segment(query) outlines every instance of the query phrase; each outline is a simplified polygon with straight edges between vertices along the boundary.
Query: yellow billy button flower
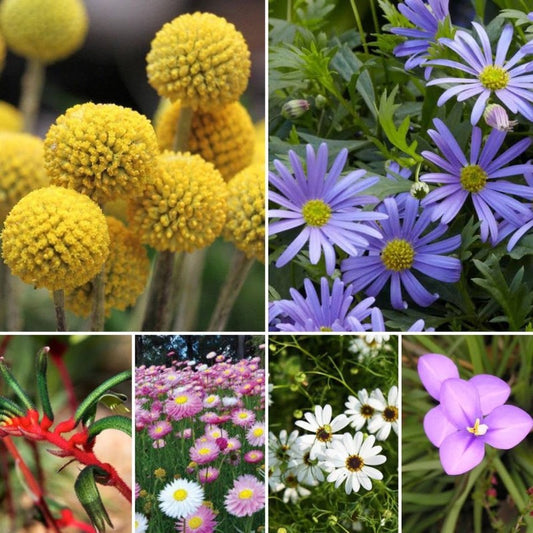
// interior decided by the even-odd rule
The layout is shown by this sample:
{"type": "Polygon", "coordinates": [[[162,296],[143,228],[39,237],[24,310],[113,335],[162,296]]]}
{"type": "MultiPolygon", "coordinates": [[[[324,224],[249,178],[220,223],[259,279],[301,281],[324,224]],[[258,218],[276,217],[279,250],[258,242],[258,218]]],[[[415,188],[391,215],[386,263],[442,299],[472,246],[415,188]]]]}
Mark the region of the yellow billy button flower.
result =
{"type": "Polygon", "coordinates": [[[82,0],[27,0],[3,0],[0,6],[0,29],[9,48],[19,55],[46,63],[50,63],[65,58],[73,53],[81,47],[87,33],[88,21],[86,10],[82,0]]]}
{"type": "Polygon", "coordinates": [[[164,25],[156,35],[151,44],[151,49],[147,56],[147,67],[148,81],[160,96],[169,97],[172,101],[181,100],[183,105],[195,109],[214,109],[232,102],[237,101],[247,86],[250,73],[250,52],[242,34],[236,30],[235,26],[224,19],[213,14],[197,12],[193,14],[185,14],[164,25]]]}
{"type": "MultiPolygon", "coordinates": [[[[126,227],[123,223],[110,216],[106,217],[110,239],[110,252],[105,264],[105,308],[106,316],[110,315],[112,309],[124,310],[129,306],[134,304],[136,300],[145,288],[149,272],[150,265],[146,250],[140,242],[138,236],[126,227]]],[[[65,294],[65,306],[80,316],[87,316],[91,313],[94,296],[94,288],[93,283],[89,282],[65,294]]]]}
{"type": "Polygon", "coordinates": [[[69,289],[83,284],[91,279],[100,271],[109,251],[109,234],[106,219],[98,205],[86,196],[65,188],[51,186],[32,191],[14,206],[5,221],[2,235],[3,255],[5,262],[15,274],[27,283],[52,290],[69,289]]]}
{"type": "Polygon", "coordinates": [[[158,150],[155,133],[148,119],[134,110],[113,104],[102,104],[86,103],[69,108],[50,128],[45,139],[45,165],[53,184],[74,189],[89,196],[95,201],[100,203],[119,198],[138,195],[151,180],[158,150]]]}
{"type": "Polygon", "coordinates": [[[255,145],[253,159],[253,163],[260,163],[265,164],[266,145],[265,132],[265,120],[261,120],[254,125],[255,135],[255,145]]]}
{"type": "MultiPolygon", "coordinates": [[[[207,161],[211,162],[220,172],[226,181],[252,162],[254,147],[254,127],[251,119],[246,109],[240,103],[236,102],[210,111],[196,111],[192,117],[191,128],[187,145],[187,151],[200,155],[207,161]]],[[[177,125],[182,108],[181,102],[177,101],[161,112],[156,128],[160,149],[173,149],[177,125]]]]}
{"type": "Polygon", "coordinates": [[[43,149],[43,143],[40,138],[23,133],[0,132],[0,223],[3,221],[13,206],[27,194],[33,190],[47,185],[49,181],[44,168],[43,149]]]}
{"type": "Polygon", "coordinates": [[[222,231],[226,220],[227,202],[227,186],[218,170],[199,156],[188,153],[175,153],[166,151],[159,157],[158,172],[153,184],[148,185],[141,195],[131,199],[129,209],[129,217],[132,229],[140,235],[141,241],[160,251],[185,251],[190,252],[210,245],[222,231]]]}
{"type": "Polygon", "coordinates": [[[21,132],[23,129],[23,120],[22,115],[19,110],[12,105],[4,101],[0,101],[0,131],[21,132]]]}
{"type": "Polygon", "coordinates": [[[241,171],[229,181],[228,186],[229,194],[227,219],[223,234],[224,239],[233,242],[237,248],[243,251],[249,259],[253,257],[264,264],[265,258],[264,240],[265,236],[265,170],[263,164],[253,164],[241,171]]]}

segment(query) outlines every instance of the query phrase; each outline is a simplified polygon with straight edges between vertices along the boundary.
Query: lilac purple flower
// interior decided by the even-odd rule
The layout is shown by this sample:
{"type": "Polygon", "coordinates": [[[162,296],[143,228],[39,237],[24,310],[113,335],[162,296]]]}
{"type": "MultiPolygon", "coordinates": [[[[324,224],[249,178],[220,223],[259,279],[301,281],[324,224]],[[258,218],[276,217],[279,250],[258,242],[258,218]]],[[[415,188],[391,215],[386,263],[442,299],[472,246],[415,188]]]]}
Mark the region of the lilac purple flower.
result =
{"type": "MultiPolygon", "coordinates": [[[[346,287],[341,280],[335,279],[330,292],[328,278],[322,277],[320,281],[320,296],[317,292],[312,282],[306,278],[304,284],[306,295],[305,299],[294,287],[289,290],[293,300],[277,300],[272,303],[269,311],[270,317],[270,322],[277,331],[364,331],[370,328],[370,324],[364,322],[369,318],[373,318],[372,307],[375,298],[367,298],[350,308],[354,299],[351,286],[346,287]]],[[[372,328],[376,325],[373,321],[372,328]]],[[[379,324],[377,330],[381,330],[379,324]]]]}
{"type": "Polygon", "coordinates": [[[480,24],[473,22],[473,26],[478,36],[481,45],[466,31],[460,30],[456,32],[454,39],[442,38],[438,41],[457,54],[463,62],[447,59],[438,59],[427,61],[425,65],[450,67],[465,73],[472,77],[447,77],[431,80],[427,85],[454,84],[445,90],[436,104],[440,106],[456,95],[459,102],[473,97],[477,97],[471,116],[472,125],[477,124],[492,93],[513,113],[519,113],[529,120],[533,122],[533,77],[531,73],[533,66],[531,61],[519,64],[526,55],[528,50],[522,47],[507,61],[506,56],[513,39],[513,27],[509,23],[505,26],[498,41],[494,59],[489,38],[485,30],[480,24]]]}
{"type": "Polygon", "coordinates": [[[378,182],[377,176],[362,179],[366,172],[362,170],[354,171],[344,177],[339,178],[346,162],[348,152],[345,148],[340,151],[329,172],[327,171],[328,159],[328,146],[323,142],[315,153],[311,145],[306,146],[306,172],[296,152],[289,151],[289,158],[294,175],[279,161],[275,159],[274,164],[278,173],[269,172],[270,183],[278,191],[270,191],[270,200],[282,208],[269,210],[269,216],[278,220],[269,223],[269,234],[272,235],[303,226],[300,232],[277,259],[276,266],[281,268],[297,255],[306,243],[309,242],[309,259],[312,264],[316,264],[324,254],[327,274],[331,275],[335,267],[336,257],[334,245],[351,254],[356,254],[358,247],[366,245],[366,235],[379,237],[379,232],[360,222],[383,218],[382,214],[360,210],[361,206],[377,202],[375,197],[360,195],[360,192],[378,182]]]}
{"type": "Polygon", "coordinates": [[[402,309],[408,307],[402,296],[402,286],[419,306],[428,306],[438,298],[437,294],[430,293],[415,276],[413,271],[417,271],[437,280],[449,283],[458,281],[461,273],[461,265],[459,259],[443,255],[457,249],[461,243],[459,235],[436,241],[447,231],[447,225],[441,224],[423,235],[431,222],[431,211],[425,210],[419,215],[419,201],[410,197],[406,199],[404,213],[400,215],[396,201],[389,197],[377,208],[387,214],[389,218],[381,222],[382,239],[369,238],[368,254],[348,258],[341,263],[344,283],[351,283],[354,293],[364,289],[369,296],[377,296],[390,279],[390,297],[392,306],[396,309],[402,309]]]}
{"type": "MultiPolygon", "coordinates": [[[[395,56],[400,57],[410,56],[405,64],[405,68],[408,70],[421,65],[429,58],[429,47],[436,42],[436,37],[439,27],[449,15],[448,0],[430,0],[426,3],[421,0],[405,0],[405,2],[398,4],[398,9],[410,22],[414,24],[415,28],[406,28],[394,27],[390,31],[395,34],[407,37],[407,40],[396,47],[393,52],[395,56]]],[[[426,80],[430,72],[426,70],[426,80]]]]}
{"type": "Polygon", "coordinates": [[[429,130],[428,133],[443,155],[439,155],[428,151],[423,151],[422,156],[444,170],[422,175],[419,180],[430,183],[439,183],[443,185],[431,191],[422,201],[422,206],[433,207],[432,219],[447,223],[454,219],[466,200],[470,196],[481,224],[481,240],[486,241],[490,235],[494,242],[498,236],[498,228],[495,214],[505,219],[512,220],[519,214],[528,215],[530,207],[507,195],[516,195],[527,198],[533,198],[533,189],[524,185],[516,184],[499,179],[512,176],[519,176],[532,171],[532,165],[528,163],[508,166],[508,163],[523,153],[531,145],[531,139],[527,138],[521,140],[498,156],[496,155],[505,139],[507,133],[493,129],[481,149],[482,133],[479,128],[473,127],[469,160],[465,155],[450,131],[440,119],[434,119],[436,130],[429,130]]]}
{"type": "Polygon", "coordinates": [[[420,378],[428,393],[441,403],[426,413],[424,420],[424,429],[428,438],[439,450],[441,463],[446,473],[452,475],[462,474],[476,467],[484,458],[486,444],[498,449],[509,449],[520,443],[528,434],[533,427],[533,421],[528,413],[518,407],[505,404],[511,392],[509,385],[498,377],[486,374],[479,374],[467,381],[459,378],[459,371],[451,359],[441,354],[426,354],[419,358],[418,371],[420,378]]]}

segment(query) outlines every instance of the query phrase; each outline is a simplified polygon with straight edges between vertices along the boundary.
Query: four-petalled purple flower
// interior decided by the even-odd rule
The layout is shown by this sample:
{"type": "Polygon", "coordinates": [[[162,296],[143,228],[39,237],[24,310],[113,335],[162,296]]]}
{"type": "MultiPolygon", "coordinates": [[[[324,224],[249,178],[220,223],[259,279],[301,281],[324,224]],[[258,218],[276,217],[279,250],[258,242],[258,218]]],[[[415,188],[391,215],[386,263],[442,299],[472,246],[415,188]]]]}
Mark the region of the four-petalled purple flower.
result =
{"type": "Polygon", "coordinates": [[[424,430],[429,440],[439,448],[441,464],[448,475],[462,474],[476,467],[484,458],[486,444],[498,449],[509,449],[517,445],[526,437],[533,427],[533,420],[527,412],[515,406],[505,404],[511,392],[509,385],[498,377],[486,374],[477,375],[468,380],[460,379],[457,367],[453,361],[444,355],[436,354],[426,354],[418,359],[418,372],[421,380],[428,393],[440,403],[426,414],[424,420],[424,430]]]}

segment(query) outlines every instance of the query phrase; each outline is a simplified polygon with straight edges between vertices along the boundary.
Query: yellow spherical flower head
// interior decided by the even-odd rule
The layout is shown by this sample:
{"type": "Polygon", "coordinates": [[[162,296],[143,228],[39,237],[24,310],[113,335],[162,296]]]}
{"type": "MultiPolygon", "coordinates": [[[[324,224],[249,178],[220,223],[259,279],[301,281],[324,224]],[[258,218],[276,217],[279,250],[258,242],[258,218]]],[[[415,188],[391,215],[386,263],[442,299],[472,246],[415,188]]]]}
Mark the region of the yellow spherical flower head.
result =
{"type": "Polygon", "coordinates": [[[9,212],[17,202],[32,190],[48,185],[48,178],[45,171],[43,153],[43,143],[41,139],[32,135],[23,133],[0,132],[0,225],[9,212]]]}
{"type": "Polygon", "coordinates": [[[213,109],[238,100],[246,88],[250,74],[250,52],[242,34],[236,30],[235,26],[224,19],[213,14],[197,12],[193,14],[185,14],[164,25],[156,35],[151,44],[151,49],[147,56],[147,68],[148,80],[160,96],[165,96],[173,100],[181,100],[183,105],[195,109],[213,109]]]}
{"type": "MultiPolygon", "coordinates": [[[[200,154],[205,160],[213,163],[226,181],[251,163],[254,149],[254,129],[252,121],[246,109],[238,101],[211,111],[197,111],[193,114],[187,148],[188,152],[200,154]]],[[[156,131],[161,149],[173,150],[176,128],[182,107],[181,102],[179,100],[162,112],[156,127],[156,131]]]]}
{"type": "Polygon", "coordinates": [[[51,126],[45,138],[45,165],[53,184],[74,189],[89,196],[98,203],[122,197],[134,196],[140,193],[146,184],[151,181],[156,158],[159,152],[154,130],[148,119],[134,110],[113,104],[102,104],[87,103],[73,106],[57,119],[55,124],[51,126]]]}
{"type": "Polygon", "coordinates": [[[19,55],[49,63],[65,58],[79,49],[82,45],[88,30],[88,20],[86,10],[82,0],[20,0],[3,0],[0,6],[0,27],[8,47],[19,55]]]}
{"type": "Polygon", "coordinates": [[[223,233],[224,239],[233,242],[237,248],[243,251],[249,259],[254,257],[259,261],[265,263],[265,248],[264,244],[265,236],[265,168],[263,164],[252,164],[232,178],[228,184],[229,191],[227,220],[223,233]]]}
{"type": "MultiPolygon", "coordinates": [[[[150,265],[146,250],[140,242],[138,237],[121,222],[113,217],[106,217],[110,236],[110,252],[105,264],[105,312],[108,317],[113,309],[124,310],[129,306],[133,305],[146,286],[150,265]]],[[[93,282],[89,282],[66,293],[65,298],[66,307],[81,316],[87,316],[91,313],[94,294],[93,282]]]]}
{"type": "Polygon", "coordinates": [[[210,245],[222,231],[226,219],[227,199],[227,186],[220,173],[212,164],[203,160],[200,156],[187,153],[175,153],[166,151],[159,157],[159,171],[154,183],[146,187],[142,195],[130,201],[129,216],[132,229],[140,234],[141,241],[160,251],[185,251],[190,252],[210,245]]]}
{"type": "Polygon", "coordinates": [[[109,234],[106,219],[98,205],[86,196],[72,190],[53,186],[32,191],[17,203],[6,218],[2,235],[3,258],[14,274],[27,283],[52,290],[63,289],[67,290],[83,284],[91,279],[100,271],[109,252],[109,234]]]}
{"type": "Polygon", "coordinates": [[[0,101],[0,131],[19,132],[23,131],[23,119],[22,115],[19,110],[12,105],[4,101],[0,101]]]}

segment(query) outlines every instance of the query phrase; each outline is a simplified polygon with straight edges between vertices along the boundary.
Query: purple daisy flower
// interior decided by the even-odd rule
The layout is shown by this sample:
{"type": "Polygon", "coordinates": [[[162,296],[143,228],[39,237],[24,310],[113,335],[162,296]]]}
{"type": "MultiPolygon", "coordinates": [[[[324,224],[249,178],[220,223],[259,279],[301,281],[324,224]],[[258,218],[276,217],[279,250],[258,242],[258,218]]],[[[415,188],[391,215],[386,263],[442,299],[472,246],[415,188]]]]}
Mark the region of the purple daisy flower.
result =
{"type": "Polygon", "coordinates": [[[276,331],[363,331],[369,329],[370,324],[363,324],[364,320],[373,316],[371,305],[374,303],[374,298],[366,298],[350,309],[353,299],[351,286],[345,287],[341,280],[335,278],[331,291],[326,277],[322,277],[320,281],[320,298],[311,280],[305,278],[304,283],[306,295],[305,299],[294,287],[289,290],[293,300],[279,300],[272,303],[270,309],[270,322],[276,331]]]}
{"type": "Polygon", "coordinates": [[[462,30],[457,31],[454,39],[440,38],[439,42],[456,53],[465,62],[443,59],[427,60],[426,65],[450,67],[461,71],[473,77],[446,77],[430,81],[427,85],[454,84],[442,94],[437,103],[439,107],[455,95],[460,102],[472,97],[477,97],[471,116],[471,124],[476,125],[483,113],[488,100],[493,93],[512,113],[519,113],[533,122],[533,77],[530,73],[533,69],[533,61],[518,64],[528,52],[523,46],[507,61],[506,56],[513,38],[513,27],[509,24],[505,26],[498,41],[494,60],[488,36],[485,30],[480,24],[473,22],[474,27],[482,46],[468,33],[462,30]]]}
{"type": "Polygon", "coordinates": [[[509,385],[499,378],[488,374],[479,374],[467,381],[459,378],[458,369],[451,359],[441,354],[426,354],[418,359],[418,372],[421,380],[428,393],[441,403],[426,413],[424,420],[424,429],[428,439],[439,449],[441,464],[448,475],[459,475],[476,467],[484,458],[486,444],[498,449],[509,449],[520,443],[528,434],[533,426],[533,421],[527,412],[517,407],[505,404],[511,392],[509,385]]]}
{"type": "MultiPolygon", "coordinates": [[[[426,3],[421,0],[406,0],[398,5],[398,9],[410,22],[414,24],[415,28],[405,28],[397,27],[391,28],[391,32],[408,38],[406,41],[396,47],[393,52],[395,56],[399,57],[410,56],[405,64],[405,68],[408,70],[421,65],[428,59],[428,50],[431,45],[436,43],[436,35],[440,25],[449,15],[448,0],[430,0],[426,3]]],[[[429,75],[430,68],[426,69],[426,80],[429,75]]]]}
{"type": "Polygon", "coordinates": [[[336,258],[334,244],[349,254],[357,254],[357,248],[366,246],[367,242],[366,236],[380,237],[379,232],[360,221],[383,219],[383,214],[360,210],[361,206],[372,203],[377,203],[377,198],[370,196],[363,196],[358,193],[377,183],[378,177],[362,179],[366,172],[362,170],[353,171],[345,177],[339,178],[341,172],[345,165],[348,153],[346,149],[342,149],[327,173],[328,151],[326,143],[321,143],[316,155],[311,144],[306,147],[307,176],[295,151],[289,151],[289,157],[294,175],[280,162],[275,159],[274,164],[279,174],[269,172],[270,183],[280,192],[270,191],[269,199],[283,208],[269,210],[269,217],[279,219],[269,224],[269,234],[272,235],[301,226],[304,226],[298,235],[276,260],[276,267],[282,267],[295,257],[305,244],[309,240],[309,259],[312,264],[316,264],[324,253],[327,273],[331,275],[335,267],[336,258]]]}
{"type": "Polygon", "coordinates": [[[505,165],[523,153],[531,145],[531,139],[522,139],[496,158],[496,154],[506,138],[506,133],[493,128],[481,150],[482,132],[478,127],[473,127],[469,161],[450,131],[441,120],[435,118],[434,123],[437,131],[428,129],[428,133],[444,156],[423,150],[422,155],[428,160],[444,170],[440,172],[425,174],[419,178],[423,182],[444,184],[429,193],[422,201],[422,206],[433,206],[432,219],[447,223],[455,217],[470,195],[477,215],[481,223],[481,240],[486,241],[489,235],[496,242],[498,235],[498,227],[494,213],[505,219],[514,219],[519,212],[527,217],[530,207],[507,195],[516,195],[527,198],[533,198],[533,189],[524,185],[515,184],[497,178],[522,175],[533,170],[532,164],[505,165]]]}
{"type": "Polygon", "coordinates": [[[459,235],[436,242],[447,230],[447,225],[441,224],[427,233],[422,235],[431,223],[431,211],[426,209],[419,215],[419,201],[411,197],[406,199],[401,216],[395,199],[388,198],[377,208],[388,215],[388,219],[381,222],[382,239],[369,238],[368,254],[348,258],[341,263],[344,283],[352,283],[354,292],[365,290],[368,295],[377,296],[382,290],[385,284],[390,280],[390,296],[392,305],[396,310],[408,307],[402,296],[402,284],[414,301],[425,308],[438,298],[438,294],[432,294],[426,290],[413,274],[414,269],[432,278],[449,283],[458,281],[461,273],[461,263],[457,258],[449,257],[443,255],[459,247],[461,240],[459,235]]]}

